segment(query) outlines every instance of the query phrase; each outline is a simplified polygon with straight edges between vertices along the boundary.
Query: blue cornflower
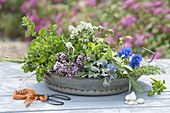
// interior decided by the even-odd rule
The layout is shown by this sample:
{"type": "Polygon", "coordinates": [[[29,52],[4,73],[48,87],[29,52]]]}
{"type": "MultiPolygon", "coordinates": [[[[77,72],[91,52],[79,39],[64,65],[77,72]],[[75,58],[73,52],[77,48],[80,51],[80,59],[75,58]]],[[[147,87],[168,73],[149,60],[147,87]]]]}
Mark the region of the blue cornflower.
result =
{"type": "Polygon", "coordinates": [[[132,48],[125,48],[123,49],[125,54],[125,58],[127,58],[131,56],[132,56],[132,48]]]}
{"type": "Polygon", "coordinates": [[[122,57],[129,58],[132,54],[132,48],[127,48],[129,47],[125,48],[121,50],[118,52],[117,56],[122,57]]]}
{"type": "Polygon", "coordinates": [[[99,64],[103,67],[106,67],[108,62],[106,61],[108,60],[99,60],[99,64]]]}
{"type": "Polygon", "coordinates": [[[117,56],[121,57],[125,54],[123,50],[119,50],[117,56]]]}
{"type": "Polygon", "coordinates": [[[140,61],[136,59],[133,60],[132,59],[129,65],[134,69],[136,65],[138,68],[140,65],[140,61]]]}
{"type": "Polygon", "coordinates": [[[133,55],[129,65],[133,68],[135,68],[135,66],[139,67],[140,65],[141,60],[142,62],[142,56],[139,54],[135,54],[134,57],[133,55]]]}
{"type": "Polygon", "coordinates": [[[113,64],[111,63],[107,65],[107,68],[110,69],[111,72],[114,73],[116,72],[116,66],[113,64]]]}
{"type": "Polygon", "coordinates": [[[141,62],[142,61],[142,57],[141,54],[137,53],[139,54],[134,54],[136,55],[132,56],[132,59],[135,59],[140,61],[141,62]]]}

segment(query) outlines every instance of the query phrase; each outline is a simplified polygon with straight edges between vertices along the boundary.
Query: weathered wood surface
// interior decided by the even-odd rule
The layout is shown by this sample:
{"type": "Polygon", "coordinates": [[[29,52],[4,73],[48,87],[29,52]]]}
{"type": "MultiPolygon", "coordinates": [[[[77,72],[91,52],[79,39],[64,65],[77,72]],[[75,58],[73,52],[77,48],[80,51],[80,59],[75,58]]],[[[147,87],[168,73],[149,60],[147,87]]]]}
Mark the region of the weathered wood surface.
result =
{"type": "Polygon", "coordinates": [[[43,103],[39,101],[34,102],[27,108],[26,109],[24,104],[22,100],[15,100],[11,99],[13,91],[19,89],[24,88],[28,88],[36,90],[38,93],[43,94],[53,94],[60,93],[49,89],[45,86],[44,82],[37,83],[35,79],[35,77],[33,77],[29,79],[24,82],[23,81],[26,76],[30,74],[26,74],[20,69],[20,65],[18,64],[6,62],[0,62],[0,113],[9,112],[14,112],[18,113],[20,112],[25,113],[23,112],[32,113],[32,112],[39,113],[37,112],[46,113],[114,113],[141,113],[151,113],[149,112],[156,113],[169,113],[170,109],[170,59],[164,59],[160,60],[153,60],[155,61],[151,64],[156,64],[160,66],[165,68],[167,73],[163,75],[142,76],[138,81],[145,91],[145,93],[143,94],[137,93],[137,97],[141,97],[145,99],[145,104],[139,105],[128,105],[124,104],[124,99],[125,95],[129,92],[126,92],[121,94],[109,96],[100,96],[96,97],[92,96],[82,96],[68,95],[72,100],[68,102],[66,100],[64,105],[62,106],[58,106],[50,105],[46,103],[43,103]],[[150,97],[147,96],[147,91],[151,89],[150,79],[148,78],[152,77],[160,79],[165,79],[167,88],[162,94],[162,95],[150,97]]]}

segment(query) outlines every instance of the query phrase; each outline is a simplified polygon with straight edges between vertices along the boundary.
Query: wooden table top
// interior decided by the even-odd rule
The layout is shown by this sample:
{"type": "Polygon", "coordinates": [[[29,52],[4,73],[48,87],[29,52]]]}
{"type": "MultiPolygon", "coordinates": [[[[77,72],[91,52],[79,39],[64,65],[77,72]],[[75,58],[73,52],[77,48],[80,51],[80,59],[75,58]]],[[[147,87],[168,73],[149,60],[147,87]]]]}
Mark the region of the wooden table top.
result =
{"type": "Polygon", "coordinates": [[[166,74],[162,75],[158,75],[144,76],[144,75],[138,79],[138,81],[142,88],[144,89],[145,93],[141,94],[136,92],[137,97],[139,98],[141,97],[145,99],[145,103],[144,104],[132,105],[128,105],[124,104],[124,99],[128,92],[123,93],[115,95],[107,96],[80,96],[64,94],[66,95],[70,97],[71,97],[71,101],[64,101],[64,105],[62,106],[57,106],[51,105],[45,102],[36,101],[31,104],[28,108],[26,108],[23,102],[23,100],[14,100],[12,99],[12,95],[15,90],[25,88],[29,88],[37,91],[38,93],[43,94],[59,94],[59,92],[56,92],[48,88],[47,87],[44,83],[44,82],[37,83],[35,77],[30,78],[24,82],[23,82],[25,77],[31,73],[26,74],[20,69],[21,65],[20,64],[5,62],[0,62],[0,113],[8,112],[13,113],[21,113],[19,112],[26,113],[24,112],[31,113],[40,113],[38,112],[45,113],[114,113],[148,113],[152,112],[153,113],[169,113],[170,111],[170,59],[162,59],[158,60],[154,60],[152,63],[160,66],[166,69],[166,74]],[[165,79],[167,88],[162,94],[163,95],[156,95],[152,97],[148,97],[147,95],[147,91],[151,89],[150,78],[151,77],[153,77],[159,79],[165,79]]]}

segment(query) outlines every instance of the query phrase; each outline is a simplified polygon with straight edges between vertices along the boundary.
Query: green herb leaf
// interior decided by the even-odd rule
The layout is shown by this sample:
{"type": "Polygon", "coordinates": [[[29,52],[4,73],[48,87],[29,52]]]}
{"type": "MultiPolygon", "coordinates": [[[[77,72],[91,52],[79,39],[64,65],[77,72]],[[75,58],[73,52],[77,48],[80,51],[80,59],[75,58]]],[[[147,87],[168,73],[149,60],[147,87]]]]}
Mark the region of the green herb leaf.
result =
{"type": "Polygon", "coordinates": [[[131,82],[132,87],[137,91],[141,93],[143,93],[144,92],[140,85],[135,81],[137,80],[135,80],[131,77],[128,75],[128,77],[131,82]]]}
{"type": "Polygon", "coordinates": [[[112,56],[112,51],[110,47],[110,44],[107,48],[107,54],[106,52],[108,60],[112,60],[113,59],[112,56]]]}
{"type": "Polygon", "coordinates": [[[39,31],[39,33],[38,31],[39,36],[44,36],[46,31],[45,32],[45,28],[43,26],[39,31]]]}
{"type": "Polygon", "coordinates": [[[157,80],[153,78],[151,78],[152,82],[151,81],[152,87],[153,90],[148,91],[148,96],[153,96],[156,92],[158,96],[159,94],[160,96],[161,92],[164,92],[162,91],[166,89],[166,86],[164,86],[165,82],[165,80],[160,81],[162,80],[157,80]]]}

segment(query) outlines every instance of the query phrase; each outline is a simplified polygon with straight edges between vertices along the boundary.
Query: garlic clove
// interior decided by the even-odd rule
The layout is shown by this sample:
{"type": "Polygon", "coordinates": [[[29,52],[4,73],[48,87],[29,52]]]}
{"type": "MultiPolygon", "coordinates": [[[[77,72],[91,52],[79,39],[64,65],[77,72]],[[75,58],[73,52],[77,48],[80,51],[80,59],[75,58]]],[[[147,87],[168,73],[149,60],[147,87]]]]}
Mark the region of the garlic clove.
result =
{"type": "Polygon", "coordinates": [[[130,101],[129,100],[128,105],[134,105],[138,103],[134,101],[130,101]]]}
{"type": "Polygon", "coordinates": [[[143,98],[139,98],[138,100],[137,98],[137,103],[140,104],[144,104],[144,99],[143,98]]]}

